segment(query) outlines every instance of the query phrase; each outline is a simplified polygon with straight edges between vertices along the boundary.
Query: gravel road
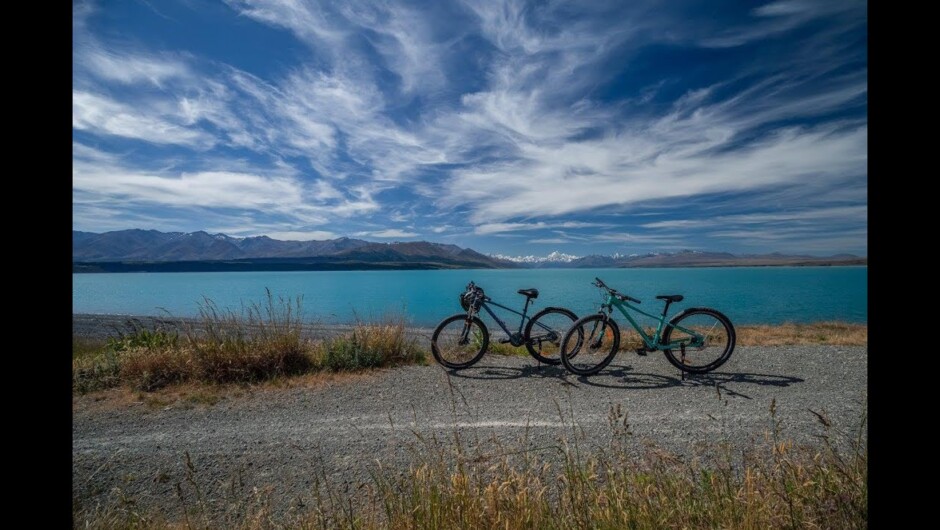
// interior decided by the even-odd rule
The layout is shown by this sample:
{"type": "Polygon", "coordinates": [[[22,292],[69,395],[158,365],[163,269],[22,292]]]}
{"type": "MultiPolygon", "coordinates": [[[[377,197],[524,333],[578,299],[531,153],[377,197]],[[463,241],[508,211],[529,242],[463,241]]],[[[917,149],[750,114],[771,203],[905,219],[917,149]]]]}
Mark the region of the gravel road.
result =
{"type": "Polygon", "coordinates": [[[552,459],[560,437],[579,439],[585,448],[605,446],[611,440],[610,409],[619,405],[630,425],[629,448],[638,454],[649,443],[687,455],[697,443],[727,441],[740,446],[760,437],[771,427],[770,406],[773,399],[784,435],[798,442],[810,441],[823,430],[813,411],[827,414],[835,431],[852,431],[867,408],[867,347],[818,346],[740,347],[718,372],[684,380],[660,353],[642,357],[623,351],[605,371],[589,378],[578,378],[557,367],[540,366],[531,358],[487,355],[473,368],[451,373],[437,365],[400,367],[303,387],[257,390],[241,395],[230,395],[213,404],[173,404],[158,407],[129,403],[104,407],[93,395],[73,398],[73,495],[80,506],[112,502],[124,495],[142,506],[180,513],[174,484],[186,483],[185,453],[191,455],[194,479],[219,511],[234,477],[244,491],[268,487],[278,506],[302,506],[309,502],[315,477],[324,477],[341,490],[367,480],[378,462],[387,469],[406,469],[418,453],[428,451],[419,440],[435,435],[446,447],[457,432],[469,451],[487,455],[495,444],[525,446],[541,459],[552,459]]]}

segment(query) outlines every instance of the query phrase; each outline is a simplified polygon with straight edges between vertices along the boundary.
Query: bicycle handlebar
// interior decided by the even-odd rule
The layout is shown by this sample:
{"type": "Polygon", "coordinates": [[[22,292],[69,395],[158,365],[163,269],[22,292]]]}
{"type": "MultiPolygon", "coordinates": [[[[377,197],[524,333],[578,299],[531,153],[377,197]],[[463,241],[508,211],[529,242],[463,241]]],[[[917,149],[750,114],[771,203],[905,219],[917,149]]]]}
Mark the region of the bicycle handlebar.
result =
{"type": "Polygon", "coordinates": [[[598,287],[606,289],[612,296],[614,296],[623,301],[625,300],[640,304],[641,301],[627,295],[620,293],[616,290],[608,286],[599,278],[595,276],[595,282],[592,284],[598,287]]]}

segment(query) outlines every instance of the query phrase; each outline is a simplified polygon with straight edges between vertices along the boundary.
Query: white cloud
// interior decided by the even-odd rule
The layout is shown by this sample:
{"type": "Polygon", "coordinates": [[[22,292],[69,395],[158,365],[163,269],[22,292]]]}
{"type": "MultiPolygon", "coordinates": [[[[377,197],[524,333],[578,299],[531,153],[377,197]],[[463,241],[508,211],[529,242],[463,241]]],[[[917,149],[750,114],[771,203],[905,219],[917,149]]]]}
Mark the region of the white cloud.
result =
{"type": "Polygon", "coordinates": [[[122,54],[103,49],[97,46],[88,46],[79,50],[75,62],[79,65],[86,67],[95,75],[104,80],[117,82],[123,84],[149,83],[162,88],[168,80],[189,78],[193,75],[187,64],[179,59],[143,54],[126,53],[122,54]]]}
{"type": "Polygon", "coordinates": [[[546,148],[533,144],[524,149],[524,157],[515,162],[457,171],[455,177],[445,184],[445,198],[441,202],[445,207],[468,203],[475,208],[470,220],[483,225],[498,223],[524,212],[529,216],[553,216],[587,211],[606,206],[622,206],[650,200],[686,197],[710,193],[755,190],[777,185],[808,185],[867,173],[867,126],[859,126],[845,130],[829,125],[813,129],[795,128],[785,129],[747,147],[732,151],[715,152],[714,148],[724,142],[705,135],[693,143],[679,129],[682,124],[675,124],[655,135],[662,138],[661,143],[652,145],[648,134],[628,134],[596,140],[566,143],[560,147],[546,148]]]}
{"type": "Polygon", "coordinates": [[[405,93],[437,87],[443,82],[440,53],[444,46],[432,38],[432,22],[420,11],[398,3],[349,0],[333,4],[287,0],[226,0],[229,5],[243,15],[259,21],[288,29],[299,39],[327,57],[332,64],[335,71],[349,73],[353,71],[363,72],[369,68],[355,52],[356,48],[355,38],[367,35],[370,44],[381,56],[386,67],[401,78],[401,91],[405,93]]]}
{"type": "Polygon", "coordinates": [[[108,204],[130,210],[133,206],[149,205],[171,208],[199,209],[205,216],[213,210],[228,209],[238,211],[280,216],[288,222],[321,225],[334,218],[350,217],[373,211],[379,207],[367,186],[351,187],[342,193],[327,185],[330,191],[324,195],[324,186],[312,186],[282,170],[261,170],[256,168],[256,172],[222,171],[179,171],[144,169],[127,164],[119,156],[76,143],[73,147],[73,202],[79,210],[93,204],[108,204]]]}
{"type": "Polygon", "coordinates": [[[338,237],[336,233],[329,231],[318,230],[314,231],[279,231],[269,232],[264,234],[274,239],[287,241],[292,240],[301,241],[334,239],[338,237]]]}
{"type": "Polygon", "coordinates": [[[381,238],[411,238],[420,235],[420,234],[393,228],[377,231],[368,231],[358,232],[354,235],[362,237],[367,236],[381,238]]]}
{"type": "Polygon", "coordinates": [[[173,123],[179,118],[172,108],[167,113],[146,105],[131,106],[108,98],[102,95],[79,91],[73,91],[72,123],[74,128],[100,134],[112,135],[141,140],[158,144],[175,144],[184,145],[199,149],[207,149],[215,142],[211,136],[199,129],[190,128],[180,123],[173,123]]]}
{"type": "Polygon", "coordinates": [[[485,223],[475,227],[474,232],[479,235],[494,234],[498,233],[525,230],[532,230],[552,228],[582,228],[607,227],[612,225],[601,223],[596,223],[575,221],[555,222],[541,222],[525,223],[514,222],[506,223],[485,223]]]}
{"type": "Polygon", "coordinates": [[[78,170],[73,173],[73,186],[81,190],[139,201],[176,206],[186,206],[234,208],[265,208],[275,206],[283,208],[286,203],[301,207],[299,200],[302,194],[301,186],[293,179],[279,178],[268,178],[259,175],[225,172],[207,172],[183,173],[174,177],[143,173],[116,172],[107,174],[78,170]]]}
{"type": "Polygon", "coordinates": [[[344,195],[329,182],[325,180],[319,180],[314,183],[313,187],[314,191],[313,196],[317,199],[322,201],[334,199],[343,199],[344,195]]]}
{"type": "Polygon", "coordinates": [[[543,222],[536,223],[486,223],[476,226],[474,232],[481,235],[498,233],[502,232],[522,230],[528,230],[545,228],[548,226],[543,222]]]}
{"type": "Polygon", "coordinates": [[[810,222],[815,223],[821,220],[825,220],[831,223],[836,222],[857,222],[864,223],[867,219],[867,205],[856,205],[854,206],[837,206],[810,208],[794,211],[778,211],[767,213],[740,214],[719,216],[708,219],[679,219],[653,222],[642,224],[643,228],[658,229],[676,229],[697,228],[743,224],[752,224],[765,225],[773,223],[797,223],[810,222]]]}
{"type": "Polygon", "coordinates": [[[794,29],[816,19],[833,15],[862,11],[856,17],[865,17],[866,2],[845,2],[831,1],[823,2],[792,0],[779,0],[752,9],[752,14],[755,18],[742,25],[721,30],[702,39],[700,43],[702,46],[720,48],[739,46],[751,42],[772,37],[794,29]]]}
{"type": "Polygon", "coordinates": [[[225,0],[226,3],[243,15],[271,24],[284,27],[296,33],[299,38],[315,43],[319,41],[337,41],[343,37],[346,32],[338,28],[317,3],[300,0],[225,0]]]}
{"type": "Polygon", "coordinates": [[[634,234],[623,232],[612,232],[593,235],[592,240],[602,242],[633,243],[659,245],[680,244],[684,239],[678,236],[668,236],[650,235],[634,234]]]}

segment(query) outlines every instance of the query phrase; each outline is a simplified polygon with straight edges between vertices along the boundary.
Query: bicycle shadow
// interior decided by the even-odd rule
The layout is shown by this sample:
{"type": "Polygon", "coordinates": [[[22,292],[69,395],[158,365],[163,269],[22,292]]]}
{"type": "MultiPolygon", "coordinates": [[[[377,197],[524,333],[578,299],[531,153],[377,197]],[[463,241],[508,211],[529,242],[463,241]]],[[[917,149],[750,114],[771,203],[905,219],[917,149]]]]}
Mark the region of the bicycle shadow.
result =
{"type": "Polygon", "coordinates": [[[591,376],[577,376],[568,372],[563,366],[526,364],[521,366],[479,365],[460,370],[449,370],[450,375],[456,378],[480,380],[507,380],[537,377],[557,380],[563,384],[577,386],[575,382],[590,386],[630,390],[646,390],[676,387],[705,387],[716,388],[727,395],[751,399],[748,395],[727,386],[751,385],[784,387],[804,382],[803,378],[777,374],[713,372],[705,374],[684,374],[669,375],[634,371],[632,365],[610,365],[598,374],[591,376]]]}
{"type": "Polygon", "coordinates": [[[527,364],[519,366],[486,365],[481,362],[471,367],[459,370],[451,369],[447,371],[452,377],[476,380],[507,380],[538,377],[549,379],[559,379],[562,383],[572,385],[566,378],[570,375],[562,365],[534,364],[527,364]]]}
{"type": "Polygon", "coordinates": [[[592,377],[577,376],[578,382],[586,385],[607,388],[634,389],[645,389],[679,387],[705,387],[716,388],[721,392],[734,396],[752,400],[748,395],[728,387],[728,384],[784,387],[804,382],[804,379],[794,376],[774,374],[713,372],[702,374],[685,374],[669,375],[634,372],[632,365],[610,365],[604,371],[592,377]]]}

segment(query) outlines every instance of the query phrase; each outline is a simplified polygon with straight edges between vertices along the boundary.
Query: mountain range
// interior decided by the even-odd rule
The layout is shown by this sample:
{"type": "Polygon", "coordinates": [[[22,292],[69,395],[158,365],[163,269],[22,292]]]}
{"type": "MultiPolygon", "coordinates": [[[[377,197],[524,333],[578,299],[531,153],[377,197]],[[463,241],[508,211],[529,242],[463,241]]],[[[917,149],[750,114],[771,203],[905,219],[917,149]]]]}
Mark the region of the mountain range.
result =
{"type": "Polygon", "coordinates": [[[101,233],[73,231],[73,269],[77,272],[111,271],[254,270],[383,269],[495,268],[515,265],[455,245],[421,242],[378,243],[344,237],[320,241],[281,241],[264,236],[237,238],[222,234],[212,234],[202,231],[187,233],[132,229],[101,233]]]}
{"type": "Polygon", "coordinates": [[[344,237],[319,241],[282,241],[263,236],[241,238],[203,232],[162,232],[155,230],[132,229],[100,233],[73,231],[73,272],[84,272],[282,270],[440,269],[445,268],[585,268],[664,267],[762,266],[783,265],[867,265],[867,258],[846,254],[824,257],[779,254],[745,255],[687,250],[674,253],[651,253],[643,255],[593,255],[581,257],[555,252],[544,258],[533,257],[488,256],[467,248],[425,241],[380,243],[344,237]]]}

